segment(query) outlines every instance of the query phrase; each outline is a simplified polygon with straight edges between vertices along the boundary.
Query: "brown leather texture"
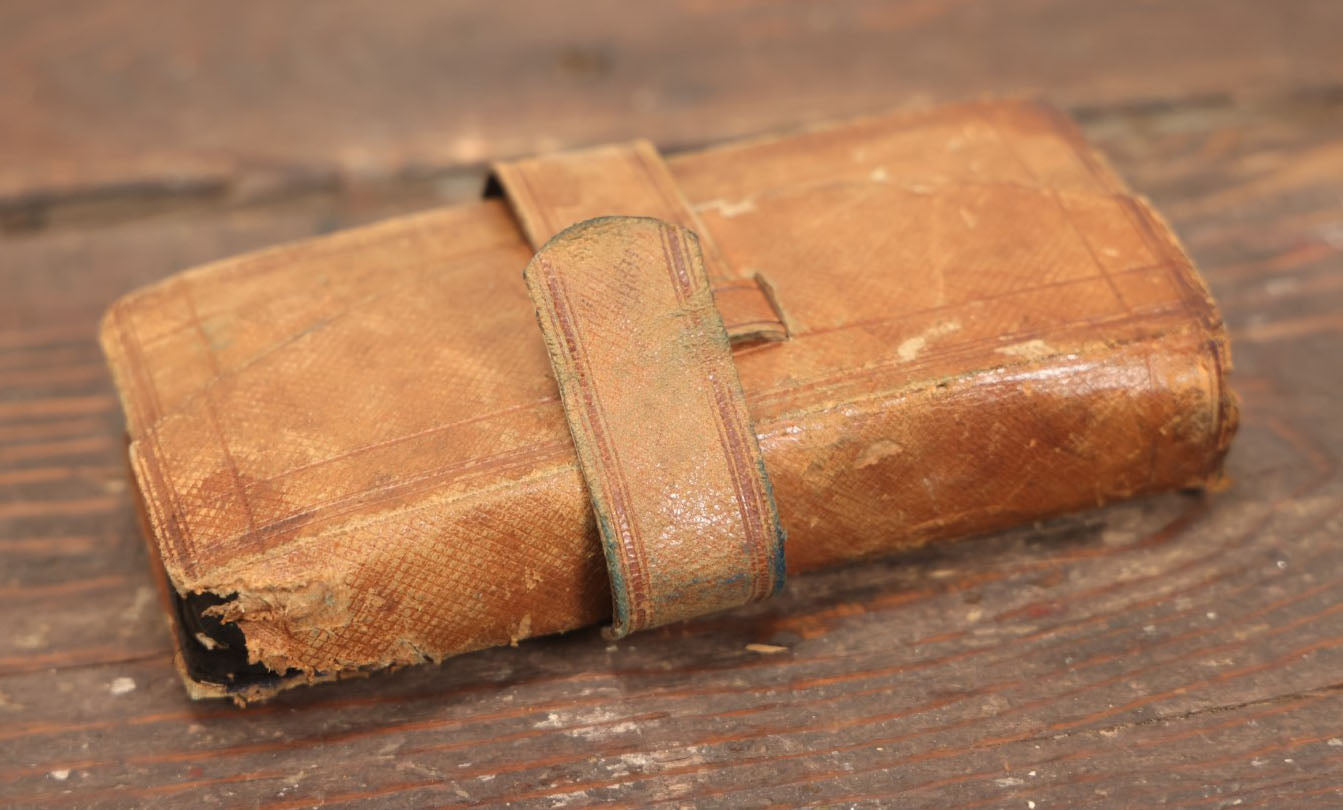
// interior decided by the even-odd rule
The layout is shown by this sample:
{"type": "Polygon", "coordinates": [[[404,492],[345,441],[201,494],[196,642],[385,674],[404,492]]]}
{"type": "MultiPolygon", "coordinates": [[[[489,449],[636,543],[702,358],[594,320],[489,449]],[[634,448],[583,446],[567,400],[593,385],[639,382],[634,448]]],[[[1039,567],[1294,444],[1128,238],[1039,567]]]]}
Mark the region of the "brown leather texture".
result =
{"type": "MultiPolygon", "coordinates": [[[[736,280],[765,279],[790,330],[788,340],[734,347],[733,356],[788,539],[789,574],[1011,526],[1125,497],[1213,482],[1237,423],[1225,331],[1206,288],[1168,227],[1050,107],[1027,102],[984,102],[894,114],[667,157],[667,169],[736,280]]],[[[601,622],[609,616],[611,596],[598,531],[521,271],[533,253],[506,200],[488,198],[191,269],[119,300],[105,319],[101,338],[126,410],[132,463],[154,546],[174,590],[220,596],[210,615],[241,630],[250,659],[284,677],[276,684],[248,688],[192,679],[194,693],[263,696],[280,686],[357,671],[436,660],[462,652],[601,622]]]]}
{"type": "Polygon", "coordinates": [[[550,239],[531,261],[523,275],[534,302],[582,472],[592,501],[610,576],[613,601],[613,637],[759,601],[777,592],[784,583],[783,539],[767,475],[732,358],[728,334],[717,311],[695,234],[685,228],[645,216],[586,219],[550,239]]]}

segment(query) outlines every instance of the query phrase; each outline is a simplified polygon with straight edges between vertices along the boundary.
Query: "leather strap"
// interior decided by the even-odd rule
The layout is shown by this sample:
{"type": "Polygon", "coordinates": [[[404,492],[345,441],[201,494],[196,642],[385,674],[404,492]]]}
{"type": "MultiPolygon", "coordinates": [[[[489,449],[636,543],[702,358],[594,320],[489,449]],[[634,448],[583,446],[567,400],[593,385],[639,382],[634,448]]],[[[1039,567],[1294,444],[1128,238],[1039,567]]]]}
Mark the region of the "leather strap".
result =
{"type": "Polygon", "coordinates": [[[691,230],[698,234],[706,272],[711,282],[717,306],[732,342],[787,339],[787,328],[774,305],[767,286],[758,278],[743,278],[734,273],[681,192],[656,147],[644,139],[496,164],[493,175],[509,200],[523,230],[534,250],[539,250],[550,238],[571,224],[592,218],[613,215],[653,217],[691,230]]]}
{"type": "Polygon", "coordinates": [[[611,578],[614,606],[612,637],[761,600],[777,592],[784,582],[783,537],[765,468],[695,235],[684,227],[645,217],[606,217],[575,224],[548,241],[524,271],[596,515],[611,578]]]}

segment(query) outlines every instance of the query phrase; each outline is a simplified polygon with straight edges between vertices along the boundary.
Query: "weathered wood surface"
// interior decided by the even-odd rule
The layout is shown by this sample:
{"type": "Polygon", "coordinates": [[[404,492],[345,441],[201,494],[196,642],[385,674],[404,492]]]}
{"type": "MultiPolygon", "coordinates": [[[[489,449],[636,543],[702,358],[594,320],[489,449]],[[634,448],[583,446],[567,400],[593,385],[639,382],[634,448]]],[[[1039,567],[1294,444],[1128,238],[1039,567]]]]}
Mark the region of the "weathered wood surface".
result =
{"type": "Polygon", "coordinates": [[[0,805],[122,807],[150,804],[233,807],[652,804],[719,806],[891,804],[903,807],[1335,807],[1343,803],[1343,408],[1343,105],[1336,48],[1339,5],[1326,2],[1141,4],[921,2],[839,8],[685,3],[697,16],[586,30],[537,10],[507,39],[491,11],[446,11],[474,22],[443,40],[401,12],[346,9],[309,22],[291,51],[286,28],[246,9],[185,33],[179,14],[110,4],[80,15],[25,3],[0,11],[0,185],[8,202],[0,261],[0,805]],[[594,631],[461,657],[444,665],[301,691],[257,708],[189,703],[168,663],[169,645],[123,483],[119,414],[92,335],[100,311],[121,291],[197,262],[470,195],[484,153],[643,132],[669,145],[905,100],[1026,86],[1071,104],[1090,135],[1173,222],[1209,278],[1230,325],[1244,416],[1225,493],[1158,497],[904,558],[795,579],[780,600],[608,645],[594,631]],[[369,173],[354,188],[317,181],[331,173],[369,173]],[[169,67],[207,77],[184,87],[169,67]]]}
{"type": "Polygon", "coordinates": [[[336,0],[320,3],[65,0],[56,14],[41,3],[7,0],[0,6],[0,108],[5,114],[0,140],[0,203],[27,208],[108,194],[218,198],[266,195],[284,187],[324,187],[369,176],[410,176],[571,144],[655,135],[662,146],[700,143],[923,99],[1044,91],[1057,102],[1086,106],[1143,98],[1265,92],[1334,85],[1343,80],[1338,44],[1343,6],[1333,0],[1187,0],[1171,3],[1094,0],[847,0],[823,3],[696,0],[637,4],[590,0],[557,3],[336,0]]]}

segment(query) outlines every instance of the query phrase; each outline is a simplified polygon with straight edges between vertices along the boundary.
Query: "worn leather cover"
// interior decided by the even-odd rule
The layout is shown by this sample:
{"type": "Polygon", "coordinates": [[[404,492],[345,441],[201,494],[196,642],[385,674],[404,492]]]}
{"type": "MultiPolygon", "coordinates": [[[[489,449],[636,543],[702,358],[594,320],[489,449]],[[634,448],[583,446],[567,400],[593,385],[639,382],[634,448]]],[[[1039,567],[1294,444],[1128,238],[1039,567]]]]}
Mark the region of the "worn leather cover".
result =
{"type": "MultiPolygon", "coordinates": [[[[522,272],[533,253],[507,199],[492,197],[192,269],[119,300],[105,320],[101,337],[126,411],[131,462],[152,548],[174,601],[184,672],[194,695],[266,696],[282,686],[423,661],[604,621],[612,599],[599,536],[522,272]]],[[[1166,224],[1048,106],[1019,102],[985,102],[878,117],[667,157],[668,171],[722,257],[725,272],[767,284],[789,337],[734,346],[733,356],[788,539],[789,574],[1014,525],[1120,498],[1214,481],[1236,424],[1226,336],[1208,292],[1166,224]]]]}

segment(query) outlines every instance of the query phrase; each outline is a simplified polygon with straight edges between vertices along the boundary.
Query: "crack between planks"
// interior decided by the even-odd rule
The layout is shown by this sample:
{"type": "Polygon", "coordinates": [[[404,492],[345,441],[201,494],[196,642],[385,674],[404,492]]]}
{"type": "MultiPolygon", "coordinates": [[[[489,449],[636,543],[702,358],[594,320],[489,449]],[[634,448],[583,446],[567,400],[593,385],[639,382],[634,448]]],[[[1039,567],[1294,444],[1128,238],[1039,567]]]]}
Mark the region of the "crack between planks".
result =
{"type": "Polygon", "coordinates": [[[0,669],[0,680],[41,672],[52,674],[77,670],[116,666],[160,659],[167,661],[171,667],[173,651],[170,647],[159,650],[122,656],[100,657],[92,660],[50,665],[37,664],[32,666],[14,666],[0,669]]]}
{"type": "Polygon", "coordinates": [[[1024,743],[1056,741],[1073,737],[1088,735],[1110,736],[1126,730],[1179,722],[1200,716],[1238,711],[1256,707],[1309,699],[1321,699],[1343,694],[1343,682],[1310,689],[1230,704],[1212,706],[1097,728],[1080,729],[1052,734],[1039,735],[1018,739],[1013,743],[1024,743]]]}
{"type": "MultiPolygon", "coordinates": [[[[427,185],[453,189],[441,202],[464,201],[476,195],[488,170],[484,161],[433,166],[405,165],[379,176],[353,180],[339,166],[263,165],[259,168],[244,159],[237,170],[185,179],[147,177],[68,191],[36,189],[0,199],[0,236],[29,236],[36,233],[142,220],[169,211],[238,211],[314,199],[333,200],[346,196],[354,189],[374,189],[391,199],[413,196],[427,185]],[[259,170],[269,179],[263,193],[249,195],[245,191],[259,170]],[[79,213],[70,222],[63,221],[71,211],[79,213]]],[[[1324,84],[1251,93],[1219,92],[1167,97],[1139,97],[1094,105],[1074,104],[1064,107],[1070,116],[1082,126],[1105,126],[1107,122],[1241,111],[1269,111],[1286,106],[1343,107],[1343,84],[1324,84]]],[[[668,153],[699,150],[723,141],[717,138],[659,144],[668,153]]],[[[815,123],[800,122],[731,140],[747,140],[764,135],[782,136],[814,129],[815,123]]],[[[860,111],[857,117],[888,112],[889,107],[860,111]]]]}

